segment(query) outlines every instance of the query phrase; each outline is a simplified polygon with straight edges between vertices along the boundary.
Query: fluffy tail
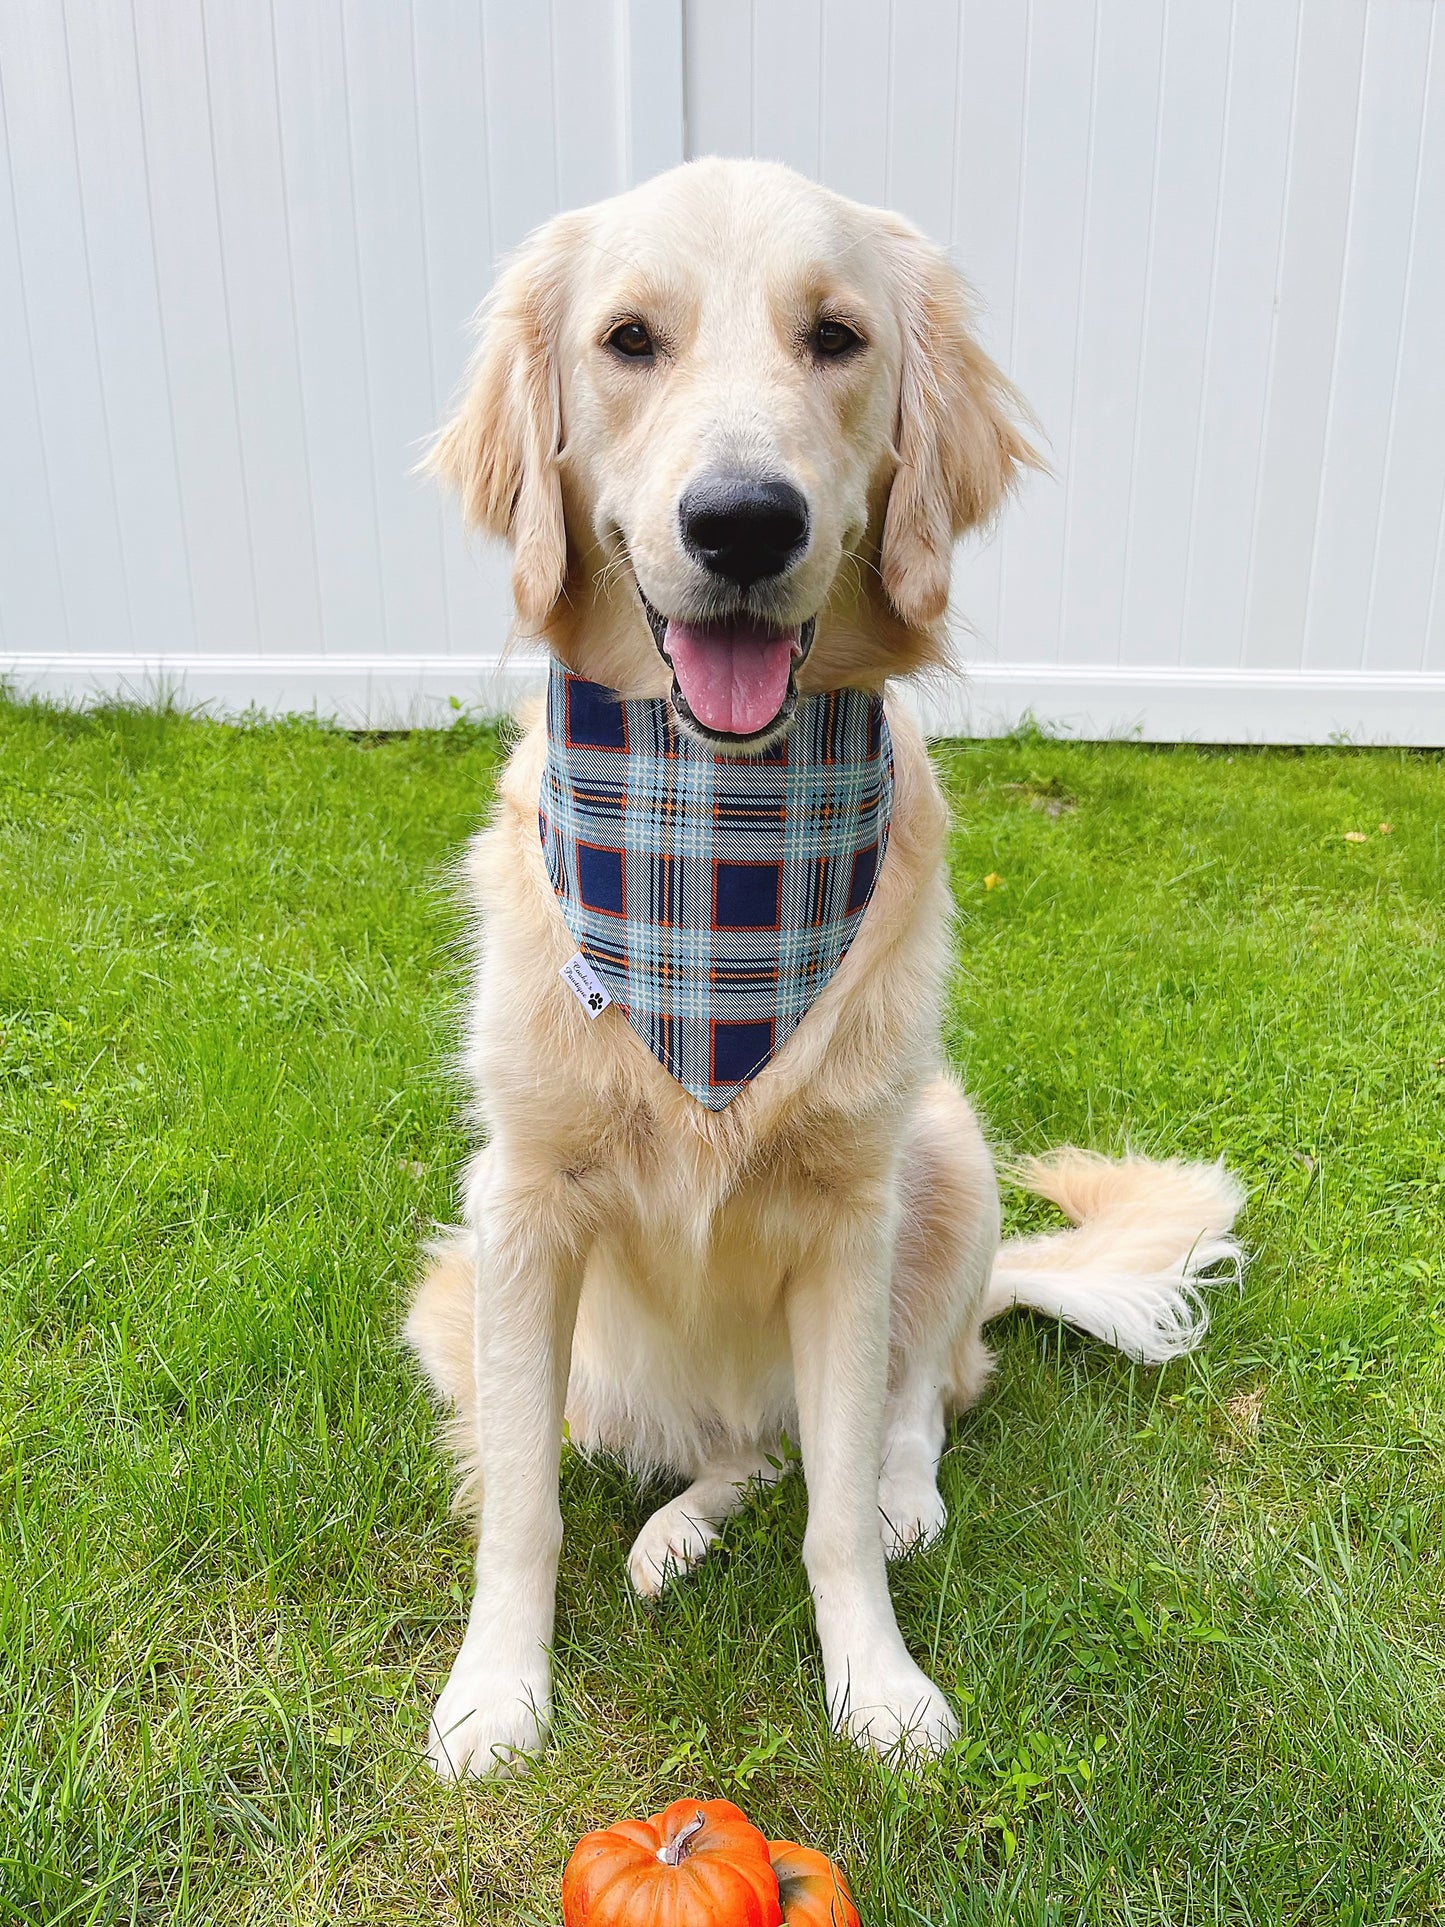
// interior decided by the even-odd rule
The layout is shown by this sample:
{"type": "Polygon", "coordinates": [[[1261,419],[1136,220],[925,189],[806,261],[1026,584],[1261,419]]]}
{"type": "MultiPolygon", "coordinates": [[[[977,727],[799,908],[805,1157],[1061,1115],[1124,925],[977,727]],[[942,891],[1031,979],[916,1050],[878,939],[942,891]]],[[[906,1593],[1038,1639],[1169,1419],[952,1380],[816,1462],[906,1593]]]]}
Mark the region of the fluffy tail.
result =
{"type": "Polygon", "coordinates": [[[1160,1363],[1194,1349],[1208,1327],[1208,1313],[1200,1287],[1220,1280],[1201,1275],[1219,1265],[1235,1283],[1242,1276],[1243,1252],[1231,1229],[1245,1197],[1243,1186],[1223,1165],[1132,1157],[1116,1160],[1070,1147],[1046,1157],[1022,1160],[1009,1173],[1028,1190],[1055,1203],[1075,1228],[1003,1243],[984,1302],[984,1322],[1020,1304],[1069,1322],[1142,1362],[1160,1363]]]}

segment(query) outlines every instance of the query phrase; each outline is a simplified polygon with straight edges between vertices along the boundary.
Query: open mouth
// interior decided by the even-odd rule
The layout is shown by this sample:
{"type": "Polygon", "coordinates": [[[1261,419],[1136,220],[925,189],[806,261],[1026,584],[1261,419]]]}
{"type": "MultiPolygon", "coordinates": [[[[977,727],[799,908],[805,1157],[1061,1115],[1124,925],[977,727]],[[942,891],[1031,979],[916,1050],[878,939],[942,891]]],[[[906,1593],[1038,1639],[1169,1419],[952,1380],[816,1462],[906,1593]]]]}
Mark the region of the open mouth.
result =
{"type": "Polygon", "coordinates": [[[638,588],[656,646],[673,671],[673,704],[680,717],[700,734],[733,747],[754,744],[773,735],[790,721],[796,704],[795,670],[811,650],[816,618],[788,628],[770,628],[745,615],[706,622],[664,617],[638,588]]]}

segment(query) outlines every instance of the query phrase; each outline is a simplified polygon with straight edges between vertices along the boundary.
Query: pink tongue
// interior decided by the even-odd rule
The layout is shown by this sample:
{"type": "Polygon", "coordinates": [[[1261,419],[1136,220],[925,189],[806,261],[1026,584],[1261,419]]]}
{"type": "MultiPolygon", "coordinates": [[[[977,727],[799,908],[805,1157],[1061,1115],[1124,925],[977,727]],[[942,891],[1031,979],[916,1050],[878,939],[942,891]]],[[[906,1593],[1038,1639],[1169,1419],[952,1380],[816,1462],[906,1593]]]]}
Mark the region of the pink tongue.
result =
{"type": "Polygon", "coordinates": [[[759,733],[776,718],[786,699],[793,649],[799,630],[769,631],[750,626],[692,625],[669,619],[664,642],[681,691],[694,718],[706,729],[743,736],[759,733]]]}

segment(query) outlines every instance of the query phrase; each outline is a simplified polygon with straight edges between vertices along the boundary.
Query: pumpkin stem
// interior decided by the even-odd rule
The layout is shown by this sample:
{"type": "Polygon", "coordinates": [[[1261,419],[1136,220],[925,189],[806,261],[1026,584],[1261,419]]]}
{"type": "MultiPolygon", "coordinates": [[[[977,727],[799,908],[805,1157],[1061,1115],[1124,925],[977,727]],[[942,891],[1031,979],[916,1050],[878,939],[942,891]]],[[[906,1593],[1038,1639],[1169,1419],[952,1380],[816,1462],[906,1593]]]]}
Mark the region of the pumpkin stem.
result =
{"type": "Polygon", "coordinates": [[[706,1824],[706,1817],[700,1809],[692,1822],[679,1830],[671,1843],[665,1845],[657,1851],[657,1858],[662,1864],[676,1867],[686,1855],[690,1842],[706,1824]]]}

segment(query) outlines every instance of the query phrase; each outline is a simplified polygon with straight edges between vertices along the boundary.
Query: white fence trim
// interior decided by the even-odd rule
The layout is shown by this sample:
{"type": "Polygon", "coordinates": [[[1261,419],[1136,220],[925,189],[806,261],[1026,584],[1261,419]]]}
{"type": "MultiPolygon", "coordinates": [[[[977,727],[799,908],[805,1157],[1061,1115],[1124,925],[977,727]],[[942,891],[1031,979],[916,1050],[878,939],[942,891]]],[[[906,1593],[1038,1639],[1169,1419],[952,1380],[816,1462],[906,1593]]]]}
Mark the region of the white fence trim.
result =
{"type": "MultiPolygon", "coordinates": [[[[999,736],[1031,719],[1046,731],[1067,736],[1209,743],[1392,743],[1413,747],[1445,748],[1445,673],[1062,666],[1053,664],[972,664],[962,677],[936,679],[918,690],[914,699],[931,735],[999,736]]],[[[168,697],[183,708],[231,718],[251,710],[316,715],[352,728],[419,727],[450,723],[460,714],[501,716],[542,687],[542,672],[536,652],[525,648],[512,657],[341,655],[150,655],[58,653],[7,658],[4,678],[11,690],[73,704],[106,700],[154,702],[168,697]]]]}

